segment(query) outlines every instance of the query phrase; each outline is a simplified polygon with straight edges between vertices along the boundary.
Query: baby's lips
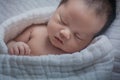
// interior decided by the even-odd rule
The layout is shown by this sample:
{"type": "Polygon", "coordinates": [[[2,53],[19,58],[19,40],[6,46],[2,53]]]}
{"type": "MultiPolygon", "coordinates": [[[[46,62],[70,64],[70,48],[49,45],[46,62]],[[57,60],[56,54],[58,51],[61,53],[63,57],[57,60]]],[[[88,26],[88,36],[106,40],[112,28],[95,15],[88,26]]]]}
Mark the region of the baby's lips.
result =
{"type": "Polygon", "coordinates": [[[55,35],[55,39],[57,39],[62,45],[63,43],[62,39],[56,36],[55,35]]]}

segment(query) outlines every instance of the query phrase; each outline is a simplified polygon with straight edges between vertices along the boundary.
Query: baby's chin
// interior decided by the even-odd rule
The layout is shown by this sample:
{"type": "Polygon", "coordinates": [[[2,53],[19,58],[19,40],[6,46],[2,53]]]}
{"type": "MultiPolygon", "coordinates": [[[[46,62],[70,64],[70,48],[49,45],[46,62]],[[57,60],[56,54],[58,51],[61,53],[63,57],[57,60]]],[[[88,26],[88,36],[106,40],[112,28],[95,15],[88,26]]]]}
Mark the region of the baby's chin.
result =
{"type": "Polygon", "coordinates": [[[62,50],[67,53],[72,53],[81,51],[83,49],[72,49],[61,47],[63,48],[59,48],[62,50]]]}

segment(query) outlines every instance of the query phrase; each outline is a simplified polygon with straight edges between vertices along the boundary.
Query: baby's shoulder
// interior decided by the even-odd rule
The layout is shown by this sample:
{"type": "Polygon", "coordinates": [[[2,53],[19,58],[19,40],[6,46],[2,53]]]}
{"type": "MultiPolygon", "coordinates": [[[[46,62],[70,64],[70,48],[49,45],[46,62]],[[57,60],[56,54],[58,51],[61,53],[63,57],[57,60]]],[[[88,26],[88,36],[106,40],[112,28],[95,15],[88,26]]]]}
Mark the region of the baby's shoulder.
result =
{"type": "Polygon", "coordinates": [[[40,34],[46,34],[47,32],[47,26],[45,25],[34,25],[36,26],[31,26],[31,31],[32,35],[36,36],[40,34]]]}
{"type": "Polygon", "coordinates": [[[47,29],[46,25],[37,25],[35,26],[34,26],[31,28],[33,32],[36,32],[39,31],[37,32],[41,31],[42,31],[42,32],[47,30],[47,29]]]}

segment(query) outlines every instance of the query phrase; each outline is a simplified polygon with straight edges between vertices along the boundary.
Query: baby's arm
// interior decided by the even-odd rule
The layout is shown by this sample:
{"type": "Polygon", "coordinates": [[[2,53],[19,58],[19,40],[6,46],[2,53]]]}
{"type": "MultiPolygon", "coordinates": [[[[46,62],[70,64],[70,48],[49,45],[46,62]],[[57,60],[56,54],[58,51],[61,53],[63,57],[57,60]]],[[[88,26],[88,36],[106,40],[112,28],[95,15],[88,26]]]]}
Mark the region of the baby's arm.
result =
{"type": "Polygon", "coordinates": [[[32,27],[28,28],[25,30],[19,35],[14,39],[8,42],[7,44],[9,53],[19,55],[23,55],[30,54],[30,47],[26,44],[29,40],[31,36],[30,36],[32,31],[32,27]]]}

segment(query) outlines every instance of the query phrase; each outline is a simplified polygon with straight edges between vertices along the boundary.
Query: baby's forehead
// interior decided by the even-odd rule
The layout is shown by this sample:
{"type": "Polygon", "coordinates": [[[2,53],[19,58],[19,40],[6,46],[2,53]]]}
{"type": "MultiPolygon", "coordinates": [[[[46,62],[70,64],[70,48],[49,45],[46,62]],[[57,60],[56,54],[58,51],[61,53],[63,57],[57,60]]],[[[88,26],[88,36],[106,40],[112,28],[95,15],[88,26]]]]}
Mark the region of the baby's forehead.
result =
{"type": "MultiPolygon", "coordinates": [[[[102,2],[98,0],[94,0],[98,2],[90,3],[87,4],[87,2],[90,2],[90,1],[93,2],[92,0],[89,1],[89,0],[69,0],[64,4],[64,7],[65,7],[65,11],[69,11],[69,13],[67,14],[74,15],[72,16],[74,18],[75,17],[75,14],[76,16],[78,15],[85,14],[87,16],[89,13],[95,16],[94,17],[98,18],[99,19],[100,18],[100,19],[103,18],[104,16],[105,18],[108,17],[106,16],[106,12],[104,12],[104,10],[103,11],[101,11],[101,8],[99,9],[99,6],[97,11],[97,8],[94,8],[95,4],[100,4],[100,3],[98,3],[99,2],[102,2]],[[89,4],[91,4],[91,5],[94,4],[94,6],[91,7],[89,7],[89,4]],[[99,11],[101,11],[100,13],[98,13],[99,11]],[[78,14],[76,15],[76,14],[78,14]],[[98,12],[97,12],[98,11],[98,12]],[[100,14],[101,14],[101,15],[100,14]]],[[[103,3],[102,3],[103,4],[103,3]]],[[[100,6],[100,5],[99,5],[100,6]]]]}
{"type": "Polygon", "coordinates": [[[74,17],[79,18],[76,16],[83,14],[89,15],[87,14],[91,13],[89,14],[95,14],[94,9],[90,9],[85,5],[87,4],[85,4],[81,2],[82,3],[74,2],[76,0],[72,0],[71,3],[69,0],[68,4],[65,4],[63,10],[64,8],[63,12],[64,14],[64,12],[67,13],[67,16],[70,16],[74,18],[74,17]]]}
{"type": "MultiPolygon", "coordinates": [[[[78,28],[76,29],[83,28],[84,28],[85,31],[87,28],[91,28],[92,29],[100,26],[101,28],[105,22],[105,19],[101,17],[96,17],[95,13],[93,12],[95,11],[90,10],[87,8],[82,6],[82,7],[77,8],[74,6],[70,7],[68,7],[64,10],[63,10],[62,14],[63,12],[64,18],[63,19],[67,21],[65,22],[70,22],[71,25],[70,25],[75,31],[76,26],[78,28]],[[99,26],[96,26],[97,25],[99,26]]],[[[91,31],[93,30],[88,30],[91,31]]]]}
{"type": "MultiPolygon", "coordinates": [[[[75,10],[80,11],[81,9],[84,10],[82,9],[87,9],[87,11],[91,11],[89,10],[94,11],[95,11],[95,8],[94,7],[90,7],[88,6],[90,5],[86,4],[86,0],[68,0],[68,2],[64,4],[64,6],[67,10],[69,7],[69,9],[74,11],[75,10]]],[[[85,14],[86,14],[86,13],[85,12],[85,14]]]]}
{"type": "MultiPolygon", "coordinates": [[[[63,4],[67,7],[70,6],[68,7],[72,6],[70,7],[77,6],[76,8],[79,8],[82,4],[82,7],[85,7],[89,9],[94,11],[97,15],[102,16],[102,15],[107,13],[110,11],[107,11],[111,9],[110,5],[109,0],[67,0],[67,2],[63,4]]],[[[71,7],[71,9],[72,9],[72,8],[71,7]]]]}

